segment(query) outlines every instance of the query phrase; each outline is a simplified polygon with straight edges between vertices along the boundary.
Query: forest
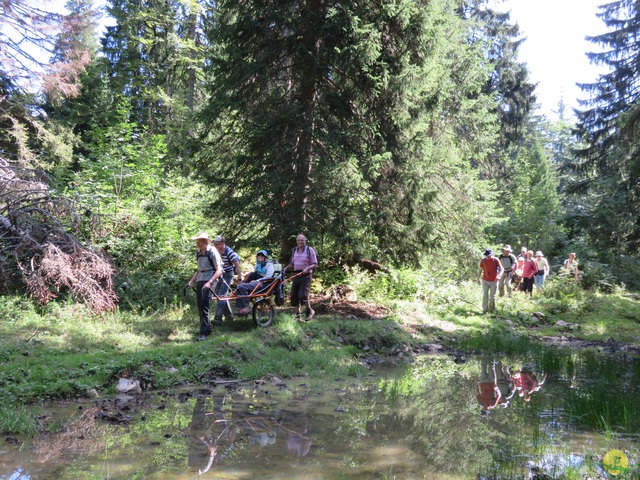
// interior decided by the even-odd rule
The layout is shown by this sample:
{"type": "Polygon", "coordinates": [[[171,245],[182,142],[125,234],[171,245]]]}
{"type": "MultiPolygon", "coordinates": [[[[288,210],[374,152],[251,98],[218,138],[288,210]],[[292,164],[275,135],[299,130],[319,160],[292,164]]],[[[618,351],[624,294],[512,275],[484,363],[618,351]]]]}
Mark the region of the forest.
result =
{"type": "Polygon", "coordinates": [[[517,52],[524,39],[509,14],[491,8],[486,0],[366,0],[355,2],[235,0],[110,0],[101,8],[87,0],[69,0],[63,15],[29,0],[7,0],[0,23],[0,294],[31,297],[41,305],[66,299],[87,304],[95,311],[156,308],[174,299],[194,269],[194,247],[190,237],[203,230],[221,236],[249,262],[256,248],[271,248],[283,260],[302,231],[317,250],[327,285],[353,271],[410,269],[456,282],[474,277],[483,249],[507,244],[543,251],[555,270],[570,251],[578,254],[584,287],[604,285],[640,288],[640,165],[639,46],[640,8],[634,0],[611,1],[599,9],[608,32],[591,39],[598,50],[590,59],[609,68],[594,83],[582,85],[585,100],[575,112],[560,102],[554,122],[537,113],[536,88],[517,52]]]}

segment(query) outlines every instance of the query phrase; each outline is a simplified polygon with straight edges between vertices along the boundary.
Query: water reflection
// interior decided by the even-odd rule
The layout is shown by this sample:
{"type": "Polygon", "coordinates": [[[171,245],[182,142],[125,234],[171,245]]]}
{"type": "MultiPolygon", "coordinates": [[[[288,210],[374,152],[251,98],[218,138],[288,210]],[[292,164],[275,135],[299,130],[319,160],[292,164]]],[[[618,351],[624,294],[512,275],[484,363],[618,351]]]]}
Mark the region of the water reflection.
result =
{"type": "Polygon", "coordinates": [[[507,408],[515,393],[518,392],[518,397],[528,403],[531,399],[531,395],[540,390],[546,379],[546,373],[537,374],[530,370],[522,368],[512,374],[509,367],[505,366],[501,360],[494,360],[488,356],[482,356],[480,362],[480,372],[475,381],[476,393],[476,398],[481,408],[482,416],[488,416],[493,409],[499,407],[507,408]],[[539,375],[542,380],[537,380],[539,375]]]}
{"type": "Polygon", "coordinates": [[[528,403],[531,399],[531,395],[540,390],[546,379],[546,374],[541,374],[542,380],[538,381],[536,374],[530,371],[522,370],[513,375],[512,380],[518,392],[519,397],[528,403]]]}
{"type": "Polygon", "coordinates": [[[190,469],[201,475],[208,472],[224,461],[234,449],[242,450],[254,458],[273,455],[283,456],[279,448],[280,444],[286,444],[288,462],[291,469],[299,466],[300,458],[308,455],[312,444],[306,411],[307,402],[303,400],[297,403],[295,410],[276,410],[271,412],[274,416],[267,417],[256,413],[255,409],[248,409],[246,404],[240,403],[230,395],[226,395],[220,399],[214,397],[196,397],[189,427],[189,440],[188,463],[190,469]]]}
{"type": "Polygon", "coordinates": [[[483,416],[487,416],[493,408],[500,406],[506,408],[516,389],[516,384],[507,367],[505,367],[501,361],[491,361],[489,357],[484,356],[481,360],[481,367],[479,376],[476,381],[477,399],[482,409],[483,416]]]}
{"type": "MultiPolygon", "coordinates": [[[[521,478],[537,474],[558,478],[574,472],[574,478],[599,478],[602,455],[614,447],[625,451],[634,466],[639,457],[635,432],[640,431],[640,365],[635,358],[607,360],[548,352],[538,357],[485,356],[458,363],[446,356],[420,357],[411,364],[388,370],[372,370],[370,378],[318,381],[309,386],[299,378],[277,383],[241,383],[172,392],[148,392],[128,405],[102,399],[98,412],[88,400],[83,415],[72,413],[78,422],[67,439],[56,435],[46,436],[30,447],[0,452],[0,479],[16,478],[115,479],[143,478],[182,479],[204,478],[327,479],[521,478]],[[105,422],[121,410],[132,418],[129,424],[105,422]],[[49,458],[37,453],[46,450],[57,455],[49,458]],[[90,438],[91,432],[99,432],[99,440],[90,438]]],[[[47,417],[61,423],[64,410],[50,409],[47,417]]]]}

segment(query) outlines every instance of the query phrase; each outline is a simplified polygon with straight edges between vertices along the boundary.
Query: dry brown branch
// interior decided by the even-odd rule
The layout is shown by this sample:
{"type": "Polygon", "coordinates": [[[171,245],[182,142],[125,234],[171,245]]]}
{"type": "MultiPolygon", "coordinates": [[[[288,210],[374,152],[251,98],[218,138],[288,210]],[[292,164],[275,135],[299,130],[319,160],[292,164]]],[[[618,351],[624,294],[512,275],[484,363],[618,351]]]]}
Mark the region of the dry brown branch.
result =
{"type": "Polygon", "coordinates": [[[74,300],[86,303],[95,313],[113,309],[118,300],[113,287],[113,279],[116,273],[113,263],[106,255],[93,250],[79,240],[81,219],[77,205],[68,199],[51,195],[42,176],[31,170],[16,167],[0,157],[0,270],[3,274],[4,284],[0,284],[0,291],[10,289],[18,278],[29,294],[43,305],[62,294],[70,295],[74,300]]]}
{"type": "Polygon", "coordinates": [[[81,416],[76,420],[70,423],[62,432],[49,436],[42,436],[35,443],[34,447],[38,461],[45,463],[58,459],[63,456],[91,455],[97,453],[105,448],[106,444],[106,425],[101,424],[97,421],[98,415],[98,408],[86,409],[81,416]]]}

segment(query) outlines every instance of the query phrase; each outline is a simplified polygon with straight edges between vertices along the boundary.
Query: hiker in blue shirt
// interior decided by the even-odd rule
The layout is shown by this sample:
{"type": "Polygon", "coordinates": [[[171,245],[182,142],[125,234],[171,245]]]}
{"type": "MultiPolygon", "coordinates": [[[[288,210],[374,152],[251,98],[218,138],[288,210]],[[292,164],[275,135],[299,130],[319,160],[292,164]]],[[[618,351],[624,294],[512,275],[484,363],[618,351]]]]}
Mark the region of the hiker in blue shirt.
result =
{"type": "MultiPolygon", "coordinates": [[[[237,274],[238,285],[242,282],[242,273],[240,259],[235,251],[226,245],[226,240],[224,236],[216,236],[213,240],[213,245],[218,252],[222,261],[223,273],[222,277],[217,286],[216,292],[219,297],[223,297],[228,294],[233,279],[234,273],[237,274]]],[[[216,324],[222,323],[223,315],[228,320],[232,320],[232,310],[227,300],[218,300],[215,315],[213,322],[216,324]]]]}
{"type": "Polygon", "coordinates": [[[223,274],[222,262],[216,249],[210,245],[211,241],[207,233],[201,232],[191,239],[195,241],[198,249],[196,254],[197,266],[197,270],[188,283],[189,287],[195,287],[197,303],[200,319],[200,333],[198,340],[204,340],[207,336],[211,334],[212,329],[209,315],[211,296],[211,290],[216,282],[223,274]]]}

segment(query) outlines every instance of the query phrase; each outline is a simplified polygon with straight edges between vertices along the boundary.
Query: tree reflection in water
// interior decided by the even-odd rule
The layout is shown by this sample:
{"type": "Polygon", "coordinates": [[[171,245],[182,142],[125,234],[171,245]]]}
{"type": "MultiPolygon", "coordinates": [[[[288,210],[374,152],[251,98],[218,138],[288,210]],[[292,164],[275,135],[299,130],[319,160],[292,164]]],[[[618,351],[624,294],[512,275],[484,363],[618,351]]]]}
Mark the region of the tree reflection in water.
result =
{"type": "Polygon", "coordinates": [[[261,456],[264,450],[272,448],[279,438],[286,442],[292,469],[298,466],[300,457],[306,456],[310,451],[312,440],[308,435],[308,423],[306,412],[288,413],[285,417],[284,412],[279,412],[281,417],[266,418],[262,416],[252,415],[247,410],[224,409],[225,400],[229,397],[225,396],[219,409],[206,410],[207,397],[196,398],[189,428],[189,467],[198,470],[199,475],[208,472],[215,463],[220,463],[237,447],[257,458],[261,456]],[[299,416],[302,422],[296,423],[290,420],[299,416]]]}
{"type": "Polygon", "coordinates": [[[634,432],[640,431],[640,361],[627,356],[619,358],[546,352],[539,357],[472,357],[460,364],[445,356],[420,357],[398,368],[373,370],[370,377],[359,379],[327,379],[308,388],[299,378],[277,383],[236,382],[231,386],[144,393],[141,398],[127,405],[102,400],[102,414],[108,405],[109,419],[130,418],[130,423],[105,424],[107,417],[95,417],[95,410],[77,425],[56,420],[72,412],[77,417],[78,404],[50,413],[52,433],[56,424],[66,424],[65,436],[46,435],[36,452],[55,452],[55,456],[33,455],[33,449],[8,450],[0,459],[0,477],[20,469],[25,478],[106,478],[149,478],[181,480],[200,474],[212,478],[241,478],[267,476],[274,479],[303,478],[405,479],[478,477],[507,479],[524,477],[535,469],[556,479],[569,469],[597,479],[597,463],[611,447],[623,448],[633,462],[640,458],[634,432]],[[488,381],[498,400],[488,417],[481,414],[476,384],[488,381]],[[61,441],[62,451],[46,440],[61,441]],[[46,464],[37,463],[38,458],[49,458],[46,464]]]}

